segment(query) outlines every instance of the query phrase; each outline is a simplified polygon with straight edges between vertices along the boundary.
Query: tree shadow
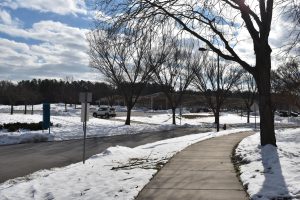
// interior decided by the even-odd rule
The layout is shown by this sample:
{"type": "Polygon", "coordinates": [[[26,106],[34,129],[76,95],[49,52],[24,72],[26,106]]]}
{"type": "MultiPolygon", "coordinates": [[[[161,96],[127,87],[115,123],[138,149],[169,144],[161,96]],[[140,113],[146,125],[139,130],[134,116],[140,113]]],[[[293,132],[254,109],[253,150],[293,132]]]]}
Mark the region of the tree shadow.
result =
{"type": "Polygon", "coordinates": [[[253,195],[252,199],[267,200],[288,200],[292,199],[292,197],[289,192],[288,188],[283,175],[280,161],[277,148],[272,145],[267,145],[261,148],[261,154],[263,167],[263,171],[259,173],[263,174],[265,179],[263,184],[260,190],[257,194],[253,195]]]}

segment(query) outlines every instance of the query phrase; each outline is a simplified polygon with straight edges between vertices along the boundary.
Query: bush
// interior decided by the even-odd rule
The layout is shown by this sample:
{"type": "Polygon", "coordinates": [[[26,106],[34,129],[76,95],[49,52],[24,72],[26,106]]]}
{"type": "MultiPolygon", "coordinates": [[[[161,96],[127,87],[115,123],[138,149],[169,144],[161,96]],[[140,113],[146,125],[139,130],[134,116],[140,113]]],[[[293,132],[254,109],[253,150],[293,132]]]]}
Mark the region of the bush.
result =
{"type": "MultiPolygon", "coordinates": [[[[9,133],[10,132],[14,132],[19,130],[20,129],[24,129],[33,131],[38,130],[43,130],[42,123],[43,122],[35,123],[22,123],[16,122],[18,123],[11,123],[0,125],[0,129],[7,129],[9,133]]],[[[50,123],[50,126],[53,126],[53,123],[50,123]]]]}

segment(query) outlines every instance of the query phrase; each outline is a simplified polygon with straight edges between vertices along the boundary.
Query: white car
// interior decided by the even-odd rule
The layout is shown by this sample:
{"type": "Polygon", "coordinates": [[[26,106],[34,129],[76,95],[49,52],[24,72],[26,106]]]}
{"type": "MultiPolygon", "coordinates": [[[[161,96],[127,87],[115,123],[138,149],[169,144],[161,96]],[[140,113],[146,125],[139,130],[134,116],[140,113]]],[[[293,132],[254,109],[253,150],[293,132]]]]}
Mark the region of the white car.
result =
{"type": "Polygon", "coordinates": [[[104,118],[115,117],[116,115],[115,108],[111,107],[107,107],[109,106],[105,107],[99,107],[97,111],[93,112],[93,117],[102,117],[100,118],[106,117],[104,118]]]}

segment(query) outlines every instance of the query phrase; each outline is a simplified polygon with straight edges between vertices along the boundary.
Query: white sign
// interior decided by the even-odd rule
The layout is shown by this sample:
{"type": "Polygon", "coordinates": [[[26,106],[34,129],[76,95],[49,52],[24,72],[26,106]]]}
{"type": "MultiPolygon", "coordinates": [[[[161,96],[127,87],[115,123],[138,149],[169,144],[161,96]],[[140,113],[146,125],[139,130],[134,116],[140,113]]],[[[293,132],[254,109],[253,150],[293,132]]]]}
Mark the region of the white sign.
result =
{"type": "Polygon", "coordinates": [[[259,106],[257,102],[255,100],[254,102],[251,106],[250,109],[255,113],[259,113],[259,106]]]}
{"type": "Polygon", "coordinates": [[[84,122],[85,118],[85,113],[86,115],[86,121],[89,121],[89,111],[90,105],[88,102],[87,104],[83,103],[81,105],[81,122],[84,122]],[[87,105],[87,107],[85,110],[85,105],[87,105]],[[86,114],[85,112],[86,110],[86,114]]]}
{"type": "Polygon", "coordinates": [[[90,92],[81,92],[79,96],[79,101],[82,103],[87,102],[91,102],[92,100],[92,93],[90,92]]]}

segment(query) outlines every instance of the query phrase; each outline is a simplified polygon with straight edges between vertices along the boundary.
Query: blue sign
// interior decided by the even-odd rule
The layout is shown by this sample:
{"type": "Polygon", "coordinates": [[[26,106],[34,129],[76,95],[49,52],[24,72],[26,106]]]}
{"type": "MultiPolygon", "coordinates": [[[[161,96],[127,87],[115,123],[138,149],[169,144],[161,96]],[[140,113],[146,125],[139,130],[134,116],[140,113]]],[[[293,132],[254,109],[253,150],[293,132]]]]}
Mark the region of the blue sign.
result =
{"type": "Polygon", "coordinates": [[[48,129],[50,126],[50,104],[48,103],[43,103],[43,129],[48,129]]]}

